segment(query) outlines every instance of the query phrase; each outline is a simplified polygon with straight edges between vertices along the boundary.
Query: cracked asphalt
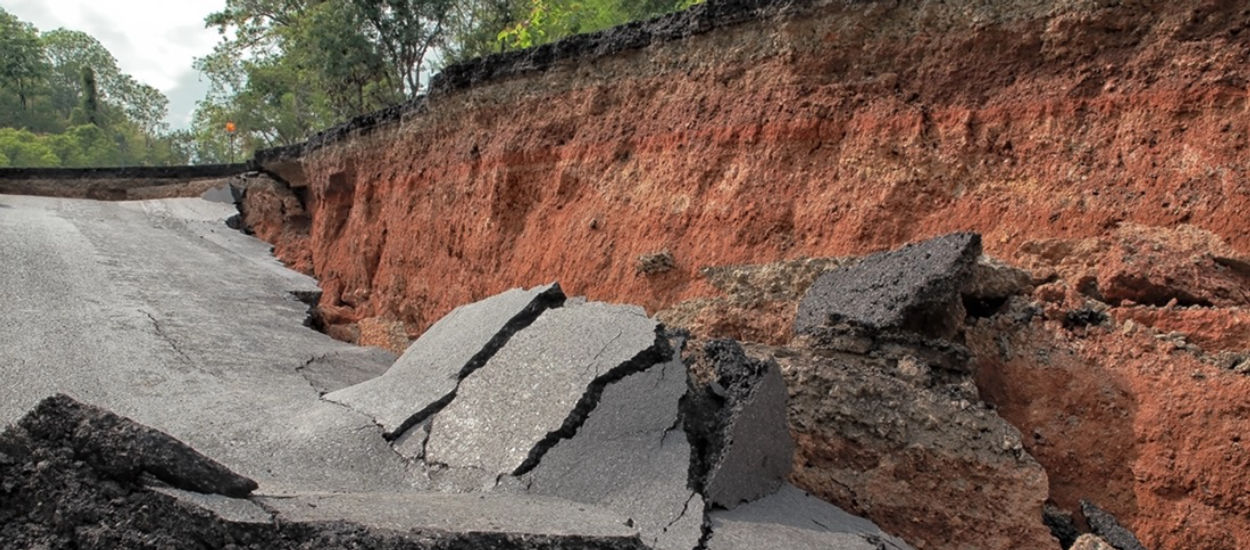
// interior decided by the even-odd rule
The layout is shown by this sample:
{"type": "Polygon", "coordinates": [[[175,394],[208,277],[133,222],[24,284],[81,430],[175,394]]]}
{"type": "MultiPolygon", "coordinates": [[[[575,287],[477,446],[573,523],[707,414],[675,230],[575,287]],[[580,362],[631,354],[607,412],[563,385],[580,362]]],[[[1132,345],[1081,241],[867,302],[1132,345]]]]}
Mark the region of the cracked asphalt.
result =
{"type": "Polygon", "coordinates": [[[386,360],[302,326],[307,307],[288,292],[316,290],[315,280],[281,267],[271,256],[266,244],[225,227],[224,219],[234,213],[232,205],[191,198],[126,203],[0,195],[0,304],[0,423],[12,423],[43,398],[60,391],[166,432],[260,484],[259,493],[277,495],[313,490],[330,492],[405,491],[421,486],[424,475],[391,450],[370,418],[319,398],[318,390],[327,380],[310,380],[307,365],[328,357],[359,358],[355,380],[331,381],[340,386],[378,375],[389,366],[386,360]]]}

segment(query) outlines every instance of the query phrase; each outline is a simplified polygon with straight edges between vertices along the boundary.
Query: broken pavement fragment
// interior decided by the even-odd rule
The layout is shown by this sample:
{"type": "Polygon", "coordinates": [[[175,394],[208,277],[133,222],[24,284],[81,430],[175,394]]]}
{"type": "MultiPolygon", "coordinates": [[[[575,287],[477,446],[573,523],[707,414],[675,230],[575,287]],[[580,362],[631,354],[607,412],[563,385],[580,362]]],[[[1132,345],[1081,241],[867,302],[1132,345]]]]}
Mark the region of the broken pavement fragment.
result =
{"type": "Polygon", "coordinates": [[[976,233],[955,233],[902,247],[896,250],[869,255],[857,262],[829,271],[817,278],[800,303],[794,324],[795,334],[806,334],[820,327],[844,323],[879,330],[906,330],[937,338],[949,337],[962,319],[961,290],[981,254],[981,238],[976,233]]]}
{"type": "Polygon", "coordinates": [[[727,508],[771,494],[780,487],[791,469],[794,447],[786,419],[787,390],[776,363],[747,357],[738,343],[730,339],[706,342],[696,361],[711,369],[714,378],[707,386],[690,389],[682,405],[685,426],[697,451],[697,458],[692,463],[691,477],[709,503],[727,508]]]}
{"type": "Polygon", "coordinates": [[[176,488],[201,493],[218,494],[234,497],[245,497],[257,488],[257,482],[234,473],[219,463],[203,455],[169,435],[99,408],[83,404],[64,394],[57,394],[43,400],[11,429],[0,436],[0,454],[15,455],[38,444],[68,448],[76,458],[113,477],[126,480],[135,480],[146,473],[176,488]]]}
{"type": "Polygon", "coordinates": [[[641,308],[592,302],[548,310],[528,327],[514,335],[489,361],[462,381],[455,399],[434,417],[426,450],[426,462],[461,470],[478,470],[492,481],[502,474],[521,474],[536,465],[542,454],[560,439],[570,437],[596,405],[606,384],[665,360],[656,321],[649,319],[641,308]]]}
{"type": "Polygon", "coordinates": [[[870,521],[847,513],[833,505],[813,497],[787,483],[774,494],[729,510],[715,510],[708,515],[712,526],[712,535],[706,547],[710,550],[751,550],[763,548],[784,548],[788,550],[824,549],[853,550],[912,550],[905,542],[887,534],[870,521]]]}
{"type": "Polygon", "coordinates": [[[1099,537],[1117,550],[1146,550],[1144,546],[1132,531],[1122,526],[1114,516],[1088,501],[1082,500],[1080,504],[1082,514],[1090,528],[1091,532],[1099,537]]]}
{"type": "Polygon", "coordinates": [[[557,282],[527,290],[513,289],[480,301],[457,308],[432,326],[414,342],[386,373],[374,379],[324,395],[325,399],[342,404],[371,417],[383,428],[386,437],[395,438],[408,428],[441,409],[453,397],[461,380],[486,362],[519,330],[527,326],[549,308],[561,306],[565,298],[557,282]]]}
{"type": "Polygon", "coordinates": [[[670,360],[606,385],[598,404],[572,438],[559,441],[522,480],[529,493],[555,496],[605,507],[628,517],[639,530],[644,542],[656,550],[689,550],[697,545],[702,535],[704,504],[702,496],[687,487],[691,448],[684,431],[679,427],[679,401],[687,388],[687,369],[678,356],[670,360]]]}

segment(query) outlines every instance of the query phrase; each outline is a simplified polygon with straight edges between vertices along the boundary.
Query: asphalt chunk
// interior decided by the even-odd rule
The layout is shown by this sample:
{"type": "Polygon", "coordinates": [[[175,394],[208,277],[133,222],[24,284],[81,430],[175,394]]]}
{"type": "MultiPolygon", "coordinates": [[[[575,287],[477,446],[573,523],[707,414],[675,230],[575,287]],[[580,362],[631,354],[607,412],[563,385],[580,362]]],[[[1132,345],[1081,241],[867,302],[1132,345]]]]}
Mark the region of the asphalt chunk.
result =
{"type": "Polygon", "coordinates": [[[794,325],[795,334],[806,334],[819,327],[842,323],[869,327],[876,330],[901,329],[936,337],[946,337],[958,327],[952,327],[951,312],[962,310],[960,294],[981,254],[981,238],[976,233],[955,233],[902,247],[896,250],[869,255],[856,262],[825,273],[814,282],[800,303],[794,325]]]}
{"type": "Polygon", "coordinates": [[[538,466],[522,478],[530,493],[555,496],[596,505],[621,513],[639,529],[643,541],[657,550],[689,550],[697,545],[702,533],[704,505],[703,497],[689,488],[687,477],[692,448],[679,424],[679,401],[687,387],[686,367],[678,357],[607,385],[598,404],[572,439],[559,441],[542,459],[538,466]]]}
{"type": "Polygon", "coordinates": [[[543,453],[561,439],[571,437],[597,403],[605,385],[664,360],[664,344],[657,333],[659,326],[640,308],[592,302],[549,310],[510,340],[487,363],[462,381],[455,400],[434,417],[426,450],[426,462],[451,468],[477,469],[490,476],[517,475],[537,465],[543,453]]]}
{"type": "Polygon", "coordinates": [[[381,376],[344,389],[326,394],[324,398],[370,416],[383,428],[385,437],[393,439],[439,410],[454,398],[460,381],[485,363],[519,330],[527,326],[545,310],[563,304],[564,296],[557,283],[527,289],[515,289],[457,308],[432,326],[414,342],[386,373],[381,376]]]}

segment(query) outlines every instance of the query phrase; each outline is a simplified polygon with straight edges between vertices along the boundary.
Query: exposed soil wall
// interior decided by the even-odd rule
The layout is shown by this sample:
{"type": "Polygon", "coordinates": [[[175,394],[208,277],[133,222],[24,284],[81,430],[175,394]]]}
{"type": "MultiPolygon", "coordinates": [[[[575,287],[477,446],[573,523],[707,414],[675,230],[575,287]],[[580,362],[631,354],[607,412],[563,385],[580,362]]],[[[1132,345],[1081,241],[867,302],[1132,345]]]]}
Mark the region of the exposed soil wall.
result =
{"type": "MultiPolygon", "coordinates": [[[[441,86],[423,102],[332,131],[309,146],[260,155],[261,166],[286,182],[246,196],[249,224],[288,262],[317,276],[324,287],[320,313],[329,326],[363,338],[361,327],[402,326],[411,337],[455,307],[506,289],[558,280],[571,295],[646,305],[652,311],[718,294],[704,268],[802,258],[856,255],[955,230],[981,231],[987,254],[1034,269],[1040,239],[1073,241],[1112,234],[1120,228],[1190,226],[1224,243],[1222,257],[1250,254],[1249,162],[1250,11],[1237,1],[914,1],[893,2],[799,2],[779,16],[761,2],[711,4],[743,8],[750,18],[670,19],[651,24],[669,34],[612,49],[610,32],[581,48],[548,48],[547,54],[496,58],[449,73],[475,76],[441,86]]],[[[1027,437],[1083,437],[1080,450],[1031,448],[1050,476],[1052,496],[1070,510],[1079,484],[1098,477],[1099,452],[1133,463],[1093,496],[1156,548],[1235,548],[1250,545],[1242,500],[1222,492],[1204,500],[1182,495],[1225,480],[1200,474],[1228,448],[1235,465],[1246,459],[1222,432],[1180,442],[1196,450],[1185,468],[1155,467],[1172,445],[1156,427],[1196,428],[1187,418],[1243,418],[1236,390],[1207,392],[1194,374],[1216,381],[1214,368],[1149,359],[1111,368],[1106,361],[1137,350],[1135,341],[1095,333],[1075,340],[1049,324],[1001,336],[1008,344],[1078,350],[1046,372],[1026,356],[982,357],[981,389],[1027,437]],[[1114,382],[1096,417],[1135,443],[1103,448],[1096,431],[1061,431],[1067,412],[1084,411],[1114,382]],[[1192,390],[1211,397],[1199,416],[1183,416],[1163,404],[1192,390]],[[1070,393],[1045,420],[1029,416],[1029,408],[1070,393]],[[1110,374],[1075,377],[1090,362],[1110,374]],[[1192,531],[1177,527],[1192,518],[1211,528],[1192,531]],[[1191,472],[1183,484],[1161,471],[1191,472]],[[1069,381],[1040,385],[1035,377],[1069,381]]],[[[1153,306],[1122,296],[1107,299],[1115,318],[1167,327],[1153,306]]],[[[1187,327],[1244,326],[1244,313],[1186,313],[1187,327]]],[[[755,333],[782,337],[787,306],[779,302],[755,333]]],[[[1064,290],[1038,299],[1059,304],[1085,283],[1054,266],[1064,290]]],[[[1135,285],[1094,269],[1088,275],[1106,288],[1135,285]]],[[[1236,297],[1197,306],[1243,307],[1236,297]]],[[[1207,327],[1207,340],[1241,346],[1207,327]]],[[[990,335],[976,345],[999,345],[990,335]]]]}

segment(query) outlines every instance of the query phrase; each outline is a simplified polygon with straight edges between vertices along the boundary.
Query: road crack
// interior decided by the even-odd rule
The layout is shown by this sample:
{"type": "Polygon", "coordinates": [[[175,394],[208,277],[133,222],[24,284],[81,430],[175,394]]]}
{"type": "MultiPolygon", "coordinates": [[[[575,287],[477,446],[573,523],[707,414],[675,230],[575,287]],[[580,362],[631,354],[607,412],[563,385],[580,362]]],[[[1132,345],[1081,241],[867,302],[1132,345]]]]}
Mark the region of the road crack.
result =
{"type": "Polygon", "coordinates": [[[157,337],[166,342],[170,349],[173,351],[189,366],[198,367],[196,363],[182,348],[176,339],[167,333],[161,321],[151,313],[144,309],[138,307],[137,311],[144,314],[152,324],[157,337]]]}

